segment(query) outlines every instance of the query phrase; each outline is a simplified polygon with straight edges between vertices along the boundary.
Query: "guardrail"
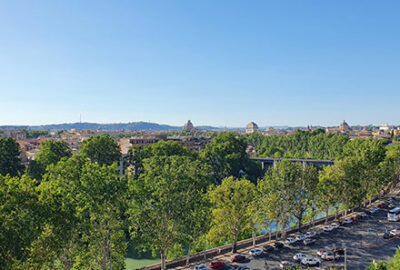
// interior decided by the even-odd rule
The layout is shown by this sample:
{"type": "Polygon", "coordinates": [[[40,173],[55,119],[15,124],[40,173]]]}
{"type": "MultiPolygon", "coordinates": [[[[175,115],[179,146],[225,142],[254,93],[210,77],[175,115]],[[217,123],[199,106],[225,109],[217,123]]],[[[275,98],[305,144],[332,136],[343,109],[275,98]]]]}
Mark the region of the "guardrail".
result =
{"type": "MultiPolygon", "coordinates": [[[[222,246],[191,255],[189,260],[189,264],[197,263],[216,256],[226,254],[232,251],[232,244],[228,245],[222,246]]],[[[325,223],[326,219],[330,221],[334,220],[336,217],[340,217],[344,216],[345,212],[344,210],[336,214],[331,215],[327,217],[329,218],[323,217],[308,223],[303,224],[303,228],[311,228],[325,223]]],[[[271,238],[269,235],[263,235],[256,237],[256,245],[268,242],[271,240],[279,240],[278,236],[281,236],[282,232],[278,231],[271,234],[271,238]]],[[[186,266],[187,257],[182,257],[177,259],[166,262],[166,268],[173,268],[182,267],[186,266]]],[[[247,248],[253,246],[253,238],[244,240],[238,241],[237,246],[237,250],[247,248]]],[[[161,263],[156,264],[141,268],[139,270],[161,270],[161,263]]],[[[298,231],[298,228],[290,228],[286,230],[286,234],[290,234],[298,231]]],[[[351,213],[360,208],[361,207],[355,207],[348,210],[347,214],[351,213]]],[[[375,196],[370,202],[374,202],[380,198],[375,196]]],[[[383,194],[387,194],[390,190],[385,190],[383,194]]]]}

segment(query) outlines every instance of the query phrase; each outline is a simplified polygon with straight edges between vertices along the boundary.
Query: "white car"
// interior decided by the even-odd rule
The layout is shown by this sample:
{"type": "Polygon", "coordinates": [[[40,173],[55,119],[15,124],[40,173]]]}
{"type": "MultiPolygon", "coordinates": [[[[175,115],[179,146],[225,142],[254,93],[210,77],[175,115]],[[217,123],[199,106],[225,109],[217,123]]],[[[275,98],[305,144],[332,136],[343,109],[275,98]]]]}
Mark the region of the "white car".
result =
{"type": "Polygon", "coordinates": [[[306,258],[310,258],[311,257],[307,255],[302,253],[298,253],[293,256],[293,260],[296,260],[294,261],[299,262],[306,258]]]}
{"type": "Polygon", "coordinates": [[[299,241],[303,241],[306,237],[303,235],[298,235],[297,237],[296,235],[296,240],[299,241]]]}
{"type": "Polygon", "coordinates": [[[320,260],[316,258],[308,257],[309,258],[305,258],[301,261],[301,265],[302,264],[309,267],[310,266],[319,266],[320,262],[320,260]]]}
{"type": "Polygon", "coordinates": [[[254,248],[256,249],[251,249],[249,253],[251,256],[261,256],[263,254],[263,250],[262,249],[254,248]]]}
{"type": "Polygon", "coordinates": [[[334,228],[333,227],[328,225],[329,226],[326,226],[322,229],[326,232],[330,232],[334,230],[334,228]]]}
{"type": "Polygon", "coordinates": [[[338,260],[340,257],[340,255],[329,251],[325,251],[327,252],[324,252],[321,256],[322,259],[327,260],[338,260]]]}
{"type": "Polygon", "coordinates": [[[342,223],[343,224],[351,224],[353,221],[352,220],[348,218],[348,219],[343,220],[342,223]]]}
{"type": "Polygon", "coordinates": [[[315,236],[316,234],[316,232],[307,232],[305,235],[306,238],[310,238],[315,236]]]}
{"type": "Polygon", "coordinates": [[[288,237],[285,241],[285,243],[290,245],[296,243],[297,241],[297,239],[290,237],[288,237]]]}
{"type": "Polygon", "coordinates": [[[340,228],[338,227],[341,226],[337,223],[332,223],[330,226],[334,229],[340,228]]]}
{"type": "Polygon", "coordinates": [[[394,229],[390,231],[390,235],[395,236],[400,236],[400,230],[398,229],[394,229]]]}
{"type": "Polygon", "coordinates": [[[210,270],[211,268],[203,264],[198,264],[200,265],[196,265],[194,269],[197,270],[210,270]]]}

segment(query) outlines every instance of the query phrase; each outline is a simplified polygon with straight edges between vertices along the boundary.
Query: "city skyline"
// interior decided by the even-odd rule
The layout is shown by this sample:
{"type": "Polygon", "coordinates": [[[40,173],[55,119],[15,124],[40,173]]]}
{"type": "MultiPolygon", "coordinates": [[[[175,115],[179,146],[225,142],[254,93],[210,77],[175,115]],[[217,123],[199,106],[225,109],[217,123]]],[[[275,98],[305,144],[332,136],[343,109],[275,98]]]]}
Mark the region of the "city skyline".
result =
{"type": "Polygon", "coordinates": [[[180,126],[190,118],[196,126],[209,125],[220,127],[243,127],[252,120],[260,126],[305,126],[309,125],[336,126],[345,118],[350,125],[389,124],[398,125],[400,92],[399,61],[400,36],[396,34],[400,25],[397,12],[400,3],[393,1],[379,3],[372,1],[355,2],[339,1],[334,3],[289,1],[285,2],[255,1],[249,6],[239,1],[210,1],[198,2],[176,1],[152,1],[111,3],[90,1],[82,2],[25,1],[9,2],[0,4],[0,125],[34,125],[78,122],[81,113],[83,122],[112,123],[141,121],[180,126]]]}

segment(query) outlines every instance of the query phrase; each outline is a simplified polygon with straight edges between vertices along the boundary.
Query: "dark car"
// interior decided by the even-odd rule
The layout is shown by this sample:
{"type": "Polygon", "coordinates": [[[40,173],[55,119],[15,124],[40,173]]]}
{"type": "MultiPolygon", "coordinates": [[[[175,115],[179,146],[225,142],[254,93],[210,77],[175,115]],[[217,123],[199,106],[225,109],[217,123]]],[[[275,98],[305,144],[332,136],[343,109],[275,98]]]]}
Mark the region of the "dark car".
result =
{"type": "Polygon", "coordinates": [[[353,222],[358,222],[360,216],[352,216],[351,219],[353,222]]]}
{"type": "Polygon", "coordinates": [[[383,236],[384,239],[390,239],[393,235],[388,231],[386,231],[383,236]]]}
{"type": "Polygon", "coordinates": [[[231,262],[240,262],[245,260],[247,258],[243,255],[239,254],[235,254],[230,257],[231,262]]]}
{"type": "Polygon", "coordinates": [[[264,251],[267,252],[274,250],[274,247],[270,245],[264,245],[263,248],[264,251]]]}
{"type": "Polygon", "coordinates": [[[282,243],[277,241],[277,242],[274,243],[275,248],[281,248],[285,245],[282,243]]]}
{"type": "Polygon", "coordinates": [[[217,260],[213,260],[209,265],[210,268],[217,269],[221,268],[225,266],[225,263],[222,261],[217,260]]]}
{"type": "Polygon", "coordinates": [[[316,240],[312,238],[307,238],[303,240],[303,244],[307,246],[310,245],[312,245],[316,243],[316,240]]]}
{"type": "Polygon", "coordinates": [[[331,247],[328,249],[332,252],[336,254],[343,255],[344,253],[345,248],[340,246],[335,246],[335,245],[331,247]]]}

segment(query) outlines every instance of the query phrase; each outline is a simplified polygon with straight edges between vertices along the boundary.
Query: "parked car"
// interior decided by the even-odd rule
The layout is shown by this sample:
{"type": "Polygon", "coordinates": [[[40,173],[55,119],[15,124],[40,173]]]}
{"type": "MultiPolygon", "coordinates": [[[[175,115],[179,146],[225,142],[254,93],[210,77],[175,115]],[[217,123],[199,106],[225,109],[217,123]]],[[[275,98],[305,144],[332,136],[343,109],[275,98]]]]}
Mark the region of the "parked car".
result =
{"type": "Polygon", "coordinates": [[[330,251],[337,254],[341,255],[345,254],[344,253],[345,248],[342,246],[338,246],[334,245],[330,247],[329,250],[330,251]]]}
{"type": "Polygon", "coordinates": [[[332,223],[330,226],[334,229],[336,229],[340,227],[341,226],[337,223],[332,223]]]}
{"type": "Polygon", "coordinates": [[[320,264],[320,260],[316,258],[308,257],[309,258],[304,258],[301,262],[301,264],[307,266],[307,267],[314,266],[319,266],[320,264]]]}
{"type": "Polygon", "coordinates": [[[353,223],[354,221],[354,223],[359,221],[359,217],[357,216],[352,216],[351,219],[353,223]]]}
{"type": "Polygon", "coordinates": [[[307,246],[310,245],[312,245],[316,243],[316,240],[312,238],[307,238],[303,240],[303,244],[307,246]]]}
{"type": "Polygon", "coordinates": [[[239,266],[234,269],[241,270],[253,270],[251,268],[244,266],[239,266]]]}
{"type": "Polygon", "coordinates": [[[307,232],[305,235],[306,238],[310,238],[316,236],[317,233],[315,232],[309,231],[311,232],[307,232]]]}
{"type": "Polygon", "coordinates": [[[286,244],[291,245],[297,242],[297,239],[290,237],[288,237],[285,241],[286,244]]]}
{"type": "Polygon", "coordinates": [[[288,261],[281,261],[280,264],[280,268],[283,269],[291,269],[296,267],[296,264],[288,261]]]}
{"type": "Polygon", "coordinates": [[[299,262],[306,258],[310,258],[311,257],[307,255],[302,253],[298,253],[294,255],[293,258],[294,261],[299,262]]]}
{"type": "Polygon", "coordinates": [[[323,229],[318,229],[314,232],[318,235],[319,235],[323,233],[324,232],[323,229]]]}
{"type": "Polygon", "coordinates": [[[278,241],[274,242],[274,244],[275,248],[279,248],[278,249],[283,247],[285,245],[281,242],[278,241]]]}
{"type": "Polygon", "coordinates": [[[258,248],[253,248],[255,249],[251,249],[249,253],[251,256],[261,256],[263,254],[263,250],[258,248]]]}
{"type": "Polygon", "coordinates": [[[325,252],[327,252],[327,250],[322,248],[318,250],[317,253],[318,256],[323,256],[321,255],[325,252]]]}
{"type": "Polygon", "coordinates": [[[196,265],[194,269],[197,270],[208,270],[211,268],[203,264],[198,264],[200,265],[196,265]]]}
{"type": "Polygon", "coordinates": [[[368,212],[363,212],[362,214],[361,212],[361,217],[364,218],[368,216],[369,215],[371,214],[368,212]]]}
{"type": "Polygon", "coordinates": [[[388,231],[386,231],[383,236],[384,239],[389,239],[394,236],[388,231]]]}
{"type": "Polygon", "coordinates": [[[322,229],[326,232],[331,232],[334,228],[332,226],[328,225],[329,226],[326,226],[322,229]]]}
{"type": "Polygon", "coordinates": [[[387,207],[387,204],[386,203],[382,203],[377,206],[381,209],[383,209],[387,207]]]}
{"type": "Polygon", "coordinates": [[[297,237],[296,235],[296,240],[298,241],[302,241],[307,237],[304,235],[298,235],[297,237]]]}
{"type": "Polygon", "coordinates": [[[274,247],[271,245],[264,245],[263,248],[264,252],[268,252],[274,250],[274,247]]]}
{"type": "Polygon", "coordinates": [[[352,219],[349,218],[341,221],[341,225],[347,225],[352,223],[353,222],[352,219]]]}
{"type": "Polygon", "coordinates": [[[230,257],[231,262],[240,262],[245,260],[247,258],[243,255],[239,254],[235,254],[230,257]]]}
{"type": "Polygon", "coordinates": [[[394,229],[390,231],[389,234],[393,237],[400,236],[400,229],[394,229]]]}
{"type": "Polygon", "coordinates": [[[210,267],[213,269],[217,269],[221,268],[225,266],[225,262],[220,260],[214,260],[209,264],[209,268],[210,267]]]}
{"type": "Polygon", "coordinates": [[[375,207],[373,208],[368,210],[370,214],[374,214],[379,210],[381,210],[377,207],[375,207]]]}
{"type": "Polygon", "coordinates": [[[338,260],[340,257],[340,255],[336,253],[334,253],[330,251],[325,251],[327,252],[322,253],[321,258],[325,260],[338,260]]]}

